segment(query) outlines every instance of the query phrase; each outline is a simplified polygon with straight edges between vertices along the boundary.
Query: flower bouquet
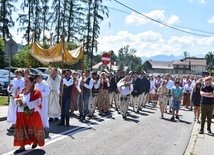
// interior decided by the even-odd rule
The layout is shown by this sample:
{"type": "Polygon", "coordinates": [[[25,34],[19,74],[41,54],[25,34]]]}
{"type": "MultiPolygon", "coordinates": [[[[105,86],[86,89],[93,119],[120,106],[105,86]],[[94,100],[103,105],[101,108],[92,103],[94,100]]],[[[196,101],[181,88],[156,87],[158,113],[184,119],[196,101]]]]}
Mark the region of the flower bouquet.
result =
{"type": "Polygon", "coordinates": [[[21,102],[18,102],[17,105],[22,108],[23,108],[23,110],[27,116],[28,117],[32,114],[32,110],[28,108],[30,107],[27,106],[23,107],[23,103],[24,105],[23,100],[23,94],[19,94],[19,98],[16,100],[21,100],[21,102]]]}

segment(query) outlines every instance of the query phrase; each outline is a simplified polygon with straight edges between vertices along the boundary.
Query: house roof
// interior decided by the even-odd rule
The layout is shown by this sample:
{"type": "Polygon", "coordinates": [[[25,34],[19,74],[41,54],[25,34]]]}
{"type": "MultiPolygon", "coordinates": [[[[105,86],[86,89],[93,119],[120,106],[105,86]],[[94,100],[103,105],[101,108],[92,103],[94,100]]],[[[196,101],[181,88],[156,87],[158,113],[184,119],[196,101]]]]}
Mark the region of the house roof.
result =
{"type": "Polygon", "coordinates": [[[149,62],[152,66],[152,68],[159,69],[173,69],[173,62],[171,61],[152,61],[150,60],[149,62]]]}
{"type": "Polygon", "coordinates": [[[198,66],[206,66],[206,60],[198,59],[187,59],[185,60],[177,60],[173,61],[173,65],[190,65],[193,66],[191,65],[198,66]]]}

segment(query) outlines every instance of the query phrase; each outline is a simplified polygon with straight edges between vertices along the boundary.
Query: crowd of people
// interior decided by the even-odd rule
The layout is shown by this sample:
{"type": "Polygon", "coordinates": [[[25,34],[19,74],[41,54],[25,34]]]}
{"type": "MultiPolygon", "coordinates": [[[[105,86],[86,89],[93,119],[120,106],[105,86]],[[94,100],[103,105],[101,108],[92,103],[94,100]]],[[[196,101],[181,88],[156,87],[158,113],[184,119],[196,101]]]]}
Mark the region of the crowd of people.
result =
{"type": "Polygon", "coordinates": [[[194,121],[201,123],[200,133],[203,134],[205,121],[207,118],[207,131],[211,134],[211,120],[214,114],[213,105],[214,107],[214,79],[210,76],[204,77],[179,75],[173,76],[169,74],[161,75],[157,75],[147,74],[145,71],[141,73],[131,71],[125,74],[123,71],[111,72],[103,72],[99,73],[95,71],[91,72],[89,70],[72,72],[68,69],[65,69],[62,76],[58,75],[57,69],[55,67],[46,81],[43,80],[41,75],[30,76],[27,69],[23,78],[20,70],[15,70],[15,77],[8,87],[8,91],[11,95],[8,111],[7,121],[13,125],[7,130],[14,133],[14,146],[21,146],[15,153],[25,152],[25,145],[32,144],[32,148],[44,145],[45,133],[45,129],[49,127],[49,122],[55,121],[59,121],[58,126],[70,126],[70,118],[74,113],[78,113],[78,119],[83,122],[87,119],[93,118],[96,109],[101,116],[109,114],[112,107],[125,119],[127,118],[129,106],[133,107],[133,112],[139,113],[139,111],[149,104],[155,107],[159,106],[162,120],[164,117],[164,113],[172,113],[170,120],[180,119],[178,114],[181,104],[186,108],[190,110],[194,110],[194,121]],[[201,115],[201,122],[200,121],[200,113],[201,115]]]}

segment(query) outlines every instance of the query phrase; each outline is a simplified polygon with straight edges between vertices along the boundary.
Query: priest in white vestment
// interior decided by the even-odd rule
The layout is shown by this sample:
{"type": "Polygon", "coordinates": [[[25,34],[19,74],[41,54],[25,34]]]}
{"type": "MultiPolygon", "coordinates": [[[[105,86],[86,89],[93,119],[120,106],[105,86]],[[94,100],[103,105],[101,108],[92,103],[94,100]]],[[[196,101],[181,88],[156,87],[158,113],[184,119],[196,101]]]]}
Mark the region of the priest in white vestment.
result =
{"type": "Polygon", "coordinates": [[[48,85],[50,89],[49,99],[48,104],[49,105],[48,109],[49,121],[53,121],[53,119],[58,120],[60,116],[60,109],[61,111],[60,106],[59,100],[60,88],[60,83],[61,79],[57,72],[57,69],[53,69],[51,74],[50,75],[47,80],[48,85]]]}
{"type": "Polygon", "coordinates": [[[35,75],[34,79],[35,79],[36,82],[35,87],[40,90],[40,91],[42,95],[42,108],[40,110],[40,114],[42,119],[43,127],[45,128],[49,128],[48,113],[48,102],[50,91],[49,87],[46,81],[42,80],[42,76],[41,78],[42,75],[35,75]]]}
{"type": "Polygon", "coordinates": [[[17,109],[16,102],[14,100],[15,98],[20,92],[24,87],[24,81],[22,77],[22,71],[20,70],[16,70],[15,73],[15,77],[10,83],[7,89],[8,93],[12,94],[11,95],[8,109],[7,117],[7,121],[8,123],[12,123],[12,125],[8,130],[9,132],[13,132],[14,130],[14,129],[16,122],[16,113],[17,109]]]}

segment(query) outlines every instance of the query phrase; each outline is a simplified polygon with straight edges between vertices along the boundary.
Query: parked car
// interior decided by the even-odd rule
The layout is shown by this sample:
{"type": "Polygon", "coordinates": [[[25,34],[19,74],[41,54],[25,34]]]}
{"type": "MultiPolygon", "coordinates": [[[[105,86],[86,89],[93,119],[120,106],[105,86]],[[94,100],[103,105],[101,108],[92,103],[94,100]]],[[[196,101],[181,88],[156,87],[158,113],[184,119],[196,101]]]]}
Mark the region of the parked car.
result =
{"type": "Polygon", "coordinates": [[[40,70],[35,68],[30,68],[30,72],[32,72],[34,74],[38,74],[42,75],[42,79],[44,80],[48,80],[46,79],[50,76],[49,75],[44,73],[40,70]]]}
{"type": "MultiPolygon", "coordinates": [[[[9,70],[4,69],[0,69],[0,74],[9,79],[9,70]]],[[[13,80],[15,78],[15,74],[12,72],[10,72],[10,80],[13,80]]]]}
{"type": "Polygon", "coordinates": [[[7,88],[9,84],[9,79],[4,77],[4,76],[0,74],[0,94],[1,92],[4,96],[5,93],[5,96],[8,92],[7,93],[7,88]]]}

